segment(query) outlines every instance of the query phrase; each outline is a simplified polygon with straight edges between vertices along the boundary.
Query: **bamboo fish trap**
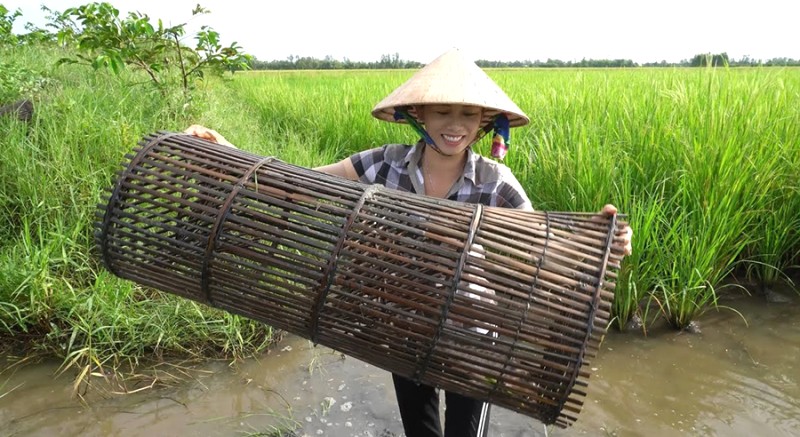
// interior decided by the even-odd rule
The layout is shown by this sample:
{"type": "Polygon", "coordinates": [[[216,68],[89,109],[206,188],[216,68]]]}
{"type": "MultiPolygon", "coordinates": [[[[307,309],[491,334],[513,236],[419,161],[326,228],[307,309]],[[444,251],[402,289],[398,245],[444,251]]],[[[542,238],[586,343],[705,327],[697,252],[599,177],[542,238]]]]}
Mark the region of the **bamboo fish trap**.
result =
{"type": "Polygon", "coordinates": [[[108,270],[123,278],[269,324],[413,380],[483,400],[563,428],[575,422],[586,394],[589,359],[595,356],[610,317],[610,304],[623,248],[616,235],[622,225],[613,218],[592,214],[531,212],[446,201],[350,181],[178,133],[160,132],[145,137],[134,150],[99,210],[95,236],[99,254],[108,270]]]}

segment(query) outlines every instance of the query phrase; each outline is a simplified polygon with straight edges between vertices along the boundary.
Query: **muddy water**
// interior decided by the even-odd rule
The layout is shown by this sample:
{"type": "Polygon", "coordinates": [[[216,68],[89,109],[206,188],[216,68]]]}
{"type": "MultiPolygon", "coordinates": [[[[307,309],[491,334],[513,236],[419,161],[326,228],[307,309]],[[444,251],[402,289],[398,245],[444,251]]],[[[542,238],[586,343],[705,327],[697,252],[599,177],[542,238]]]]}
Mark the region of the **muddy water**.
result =
{"type": "MultiPolygon", "coordinates": [[[[99,388],[88,392],[84,403],[71,397],[73,373],[55,378],[55,362],[4,370],[0,377],[0,436],[132,436],[199,435],[217,436],[268,435],[278,429],[294,428],[298,436],[379,436],[386,429],[398,435],[402,434],[389,373],[322,347],[314,347],[306,340],[289,336],[272,352],[259,358],[231,366],[226,363],[210,363],[189,372],[193,377],[181,383],[120,396],[99,388]]],[[[690,334],[654,329],[646,339],[641,333],[611,334],[605,339],[599,356],[593,363],[587,399],[575,425],[568,429],[548,428],[548,436],[800,436],[800,299],[796,293],[781,291],[793,301],[788,303],[767,303],[763,297],[742,297],[723,302],[746,317],[747,323],[733,310],[710,311],[700,318],[701,334],[690,334]]],[[[545,428],[534,419],[494,407],[490,436],[545,436],[545,428]]]]}

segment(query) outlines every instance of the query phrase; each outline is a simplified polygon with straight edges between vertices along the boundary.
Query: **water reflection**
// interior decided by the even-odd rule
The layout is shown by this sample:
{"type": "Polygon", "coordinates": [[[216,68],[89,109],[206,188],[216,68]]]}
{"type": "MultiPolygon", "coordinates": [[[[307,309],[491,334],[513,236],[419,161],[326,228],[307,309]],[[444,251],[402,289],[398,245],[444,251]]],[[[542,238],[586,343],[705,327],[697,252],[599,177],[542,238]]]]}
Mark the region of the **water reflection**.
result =
{"type": "MultiPolygon", "coordinates": [[[[193,371],[194,379],[172,386],[121,396],[99,391],[90,395],[86,404],[71,398],[73,375],[53,377],[58,364],[46,363],[3,372],[0,377],[0,411],[1,435],[143,436],[192,434],[229,436],[271,432],[279,428],[296,427],[298,435],[378,436],[384,428],[399,434],[401,430],[389,373],[322,347],[313,347],[305,340],[290,336],[263,358],[236,364],[211,363],[193,371]]],[[[768,435],[772,437],[800,435],[800,393],[796,363],[800,357],[800,301],[795,294],[792,303],[768,304],[756,296],[726,302],[747,317],[748,325],[732,310],[711,311],[701,318],[702,333],[686,334],[657,329],[646,338],[637,333],[608,335],[592,368],[588,397],[576,424],[568,429],[549,429],[549,436],[739,436],[768,435]]],[[[516,413],[494,407],[491,436],[536,437],[545,435],[541,423],[516,413]]]]}

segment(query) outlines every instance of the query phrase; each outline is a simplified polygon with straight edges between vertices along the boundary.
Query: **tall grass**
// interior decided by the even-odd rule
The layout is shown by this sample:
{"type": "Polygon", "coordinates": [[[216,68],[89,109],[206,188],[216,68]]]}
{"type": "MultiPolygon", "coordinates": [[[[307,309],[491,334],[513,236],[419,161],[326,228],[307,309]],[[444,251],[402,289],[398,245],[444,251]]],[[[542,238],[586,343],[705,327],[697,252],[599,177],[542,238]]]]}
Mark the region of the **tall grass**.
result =
{"type": "Polygon", "coordinates": [[[617,204],[628,215],[635,232],[633,256],[627,260],[626,273],[614,307],[622,327],[630,314],[636,313],[644,299],[655,299],[669,323],[681,329],[716,301],[718,287],[737,264],[748,264],[751,275],[770,280],[787,267],[800,245],[796,232],[799,215],[797,183],[800,130],[797,123],[800,105],[798,70],[740,69],[674,69],[668,70],[530,72],[544,78],[527,81],[522,77],[510,84],[535,83],[543,92],[519,103],[536,115],[525,139],[529,156],[523,170],[534,203],[554,208],[595,210],[606,200],[617,204]]]}
{"type": "MultiPolygon", "coordinates": [[[[772,281],[795,259],[798,248],[797,146],[800,135],[796,122],[799,107],[797,70],[763,69],[643,69],[635,70],[494,70],[488,72],[532,118],[531,124],[512,133],[512,150],[507,160],[538,209],[596,211],[609,202],[616,204],[635,228],[634,254],[627,259],[615,303],[615,311],[620,327],[656,303],[669,324],[682,329],[706,309],[716,304],[719,287],[736,266],[746,264],[750,277],[772,281]]],[[[416,139],[410,129],[379,122],[368,116],[372,106],[412,73],[394,72],[281,72],[249,73],[228,84],[232,97],[247,105],[263,130],[273,137],[243,138],[249,148],[306,166],[328,163],[361,149],[391,142],[412,142],[416,139]]],[[[487,152],[486,140],[477,149],[487,152]]]]}
{"type": "Polygon", "coordinates": [[[64,359],[68,366],[99,371],[136,367],[143,362],[155,363],[165,355],[240,356],[263,349],[272,337],[271,328],[122,281],[102,271],[93,252],[92,224],[102,189],[110,185],[122,159],[144,134],[161,129],[182,129],[193,116],[180,93],[166,97],[138,83],[142,79],[129,74],[118,77],[79,68],[50,69],[59,54],[45,49],[19,47],[0,53],[0,58],[15,61],[46,80],[43,89],[17,96],[33,99],[36,110],[31,127],[8,117],[0,118],[0,148],[3,152],[0,162],[0,353],[50,354],[64,359]]]}

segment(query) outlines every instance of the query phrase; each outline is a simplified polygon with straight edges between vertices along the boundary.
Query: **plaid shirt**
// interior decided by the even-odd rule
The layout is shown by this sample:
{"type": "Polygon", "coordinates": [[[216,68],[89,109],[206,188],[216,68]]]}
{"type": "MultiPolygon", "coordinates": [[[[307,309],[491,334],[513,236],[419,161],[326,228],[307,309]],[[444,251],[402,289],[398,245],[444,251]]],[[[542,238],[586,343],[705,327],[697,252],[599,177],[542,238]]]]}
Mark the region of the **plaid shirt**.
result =
{"type": "MultiPolygon", "coordinates": [[[[468,203],[478,203],[488,206],[507,207],[532,210],[531,203],[521,185],[506,165],[486,159],[470,148],[463,174],[450,189],[446,197],[450,200],[468,203]]],[[[357,153],[350,157],[361,182],[372,184],[380,184],[389,188],[424,195],[424,179],[420,164],[425,145],[421,142],[413,146],[398,144],[391,144],[357,153]]]]}

